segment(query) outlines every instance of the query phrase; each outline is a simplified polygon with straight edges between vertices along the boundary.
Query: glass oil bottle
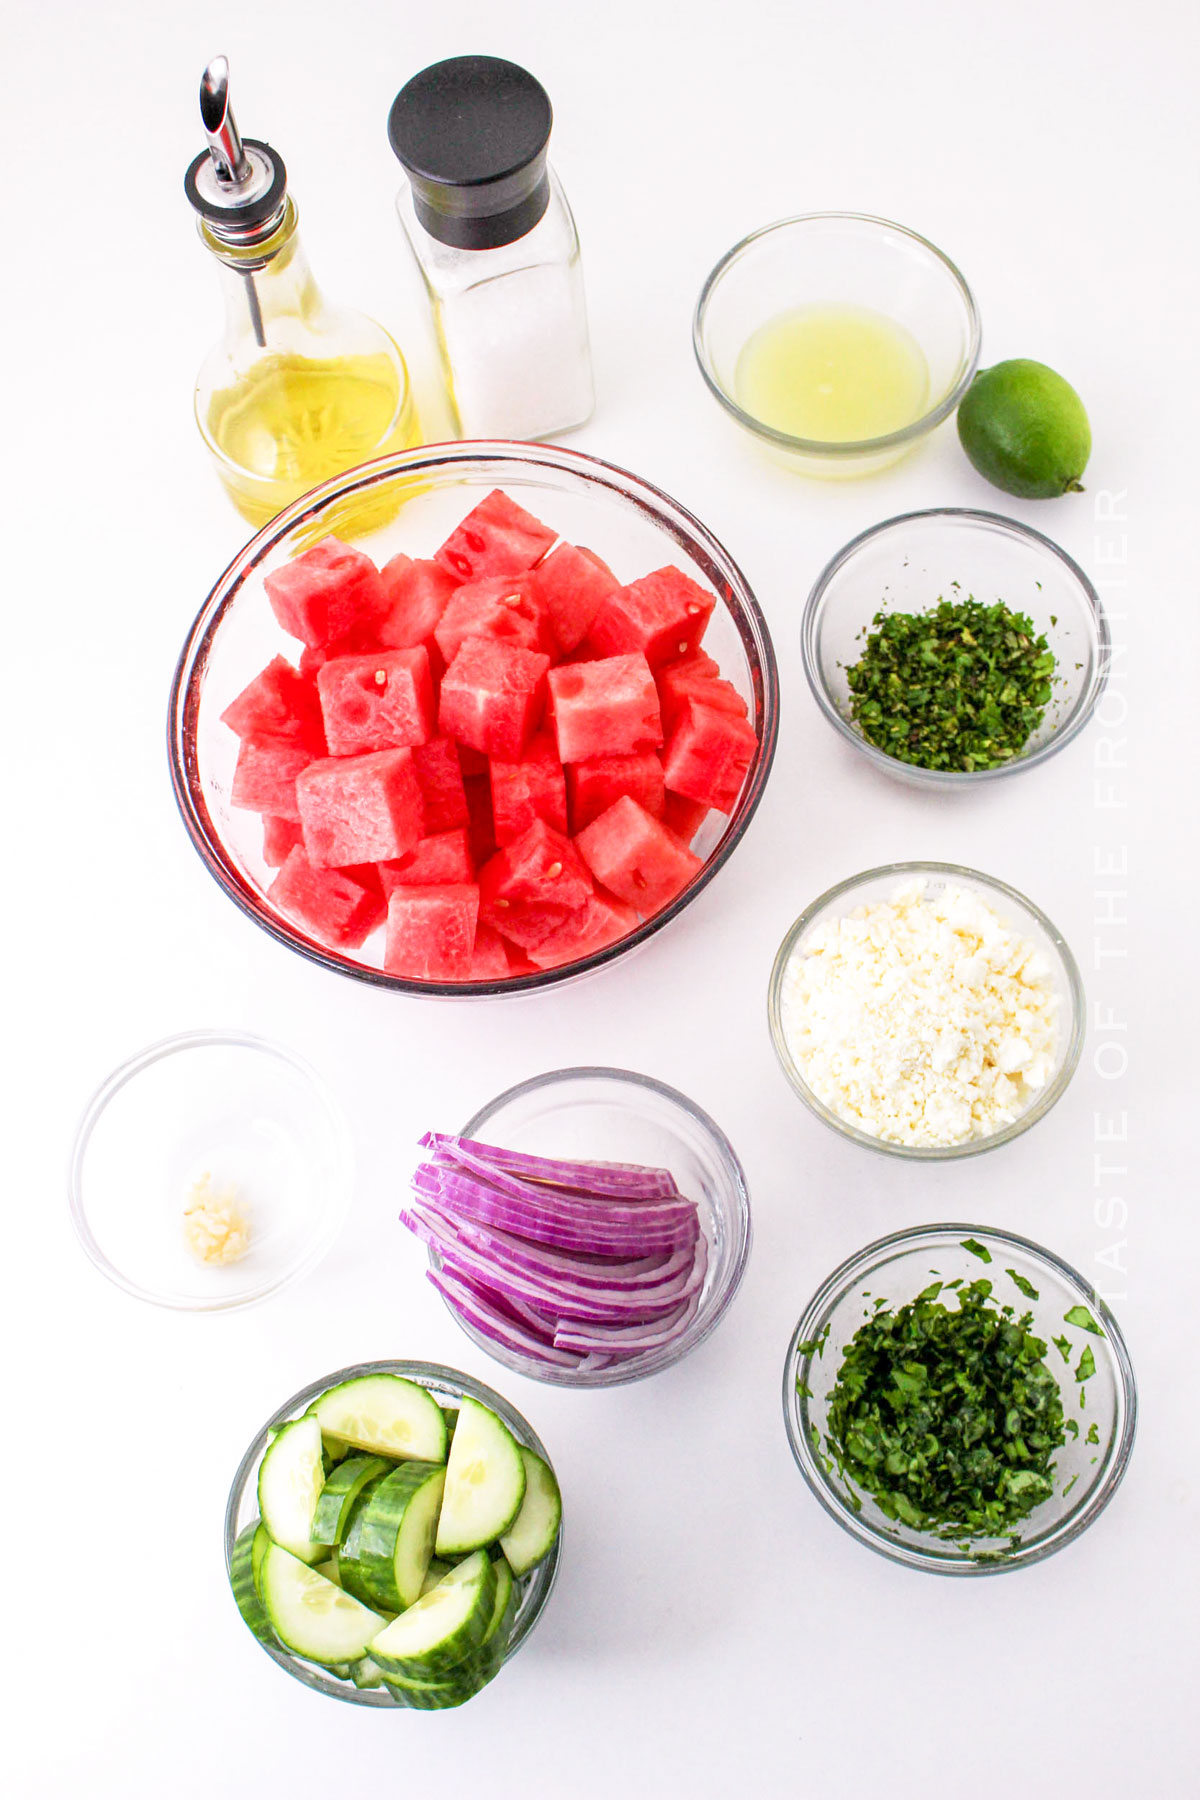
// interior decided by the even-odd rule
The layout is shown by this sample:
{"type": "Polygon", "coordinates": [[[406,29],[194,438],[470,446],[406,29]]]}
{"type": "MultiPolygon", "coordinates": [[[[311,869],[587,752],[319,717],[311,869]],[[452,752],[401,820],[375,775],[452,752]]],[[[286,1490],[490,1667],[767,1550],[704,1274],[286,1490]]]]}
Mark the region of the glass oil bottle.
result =
{"type": "MultiPolygon", "coordinates": [[[[313,277],[301,244],[282,157],[263,141],[240,138],[229,103],[228,65],[222,56],[210,63],[201,82],[200,105],[208,146],[186,171],[185,192],[197,214],[200,237],[217,261],[225,302],[225,331],[200,368],[195,393],[196,423],[231,498],[245,518],[258,527],[312,487],[374,458],[421,441],[404,358],[389,334],[369,317],[329,304],[313,277]]],[[[353,518],[336,521],[338,530],[366,531],[387,522],[400,504],[394,488],[387,499],[349,500],[353,518]]]]}

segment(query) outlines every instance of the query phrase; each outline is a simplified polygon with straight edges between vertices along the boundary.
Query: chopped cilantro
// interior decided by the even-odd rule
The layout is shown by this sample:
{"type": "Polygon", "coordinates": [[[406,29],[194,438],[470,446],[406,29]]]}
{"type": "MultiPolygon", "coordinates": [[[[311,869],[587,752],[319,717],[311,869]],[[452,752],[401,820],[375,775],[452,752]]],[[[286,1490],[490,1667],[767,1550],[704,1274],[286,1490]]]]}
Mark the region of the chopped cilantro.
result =
{"type": "Polygon", "coordinates": [[[1021,1275],[1015,1269],[1007,1268],[1006,1272],[1023,1295],[1030,1299],[1036,1300],[1040,1297],[1038,1292],[1027,1278],[1021,1275]]]}
{"type": "Polygon", "coordinates": [[[961,1247],[965,1249],[986,1263],[990,1263],[992,1259],[990,1251],[975,1238],[969,1238],[961,1242],[961,1247]]]}
{"type": "Polygon", "coordinates": [[[1089,1310],[1078,1303],[1072,1307],[1064,1316],[1064,1322],[1099,1336],[1103,1335],[1102,1327],[1098,1324],[1089,1310]]]}

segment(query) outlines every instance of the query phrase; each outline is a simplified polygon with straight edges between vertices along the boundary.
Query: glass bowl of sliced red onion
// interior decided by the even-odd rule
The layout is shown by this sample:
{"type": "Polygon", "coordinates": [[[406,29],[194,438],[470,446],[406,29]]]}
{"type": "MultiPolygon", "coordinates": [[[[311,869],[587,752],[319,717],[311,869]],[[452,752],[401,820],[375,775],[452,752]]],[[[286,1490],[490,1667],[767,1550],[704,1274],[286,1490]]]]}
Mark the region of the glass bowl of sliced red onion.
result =
{"type": "Polygon", "coordinates": [[[506,1368],[563,1387],[605,1387],[631,1382],[668,1368],[695,1349],[714,1330],[737,1292],[752,1242],[749,1194],[739,1159],[715,1122],[683,1094],[648,1076],[614,1068],[576,1067],[541,1075],[507,1090],[478,1111],[457,1136],[430,1133],[401,1219],[428,1247],[430,1278],[466,1334],[506,1368]]]}

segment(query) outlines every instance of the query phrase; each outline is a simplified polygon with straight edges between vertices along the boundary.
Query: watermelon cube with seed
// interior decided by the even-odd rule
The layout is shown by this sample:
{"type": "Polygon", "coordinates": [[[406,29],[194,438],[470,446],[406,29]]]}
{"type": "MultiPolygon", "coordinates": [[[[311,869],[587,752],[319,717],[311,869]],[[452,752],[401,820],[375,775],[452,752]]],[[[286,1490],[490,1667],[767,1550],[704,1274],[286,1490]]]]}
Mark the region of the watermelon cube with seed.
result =
{"type": "Polygon", "coordinates": [[[635,653],[558,666],[548,674],[548,707],[560,760],[565,765],[604,755],[631,755],[656,748],[662,741],[662,726],[657,692],[651,667],[642,653],[635,653]]]}
{"type": "Polygon", "coordinates": [[[665,786],[661,761],[653,750],[626,756],[597,756],[569,765],[566,771],[572,833],[577,833],[608,808],[623,794],[629,794],[648,812],[655,816],[661,815],[665,801],[665,786]]]}
{"type": "Polygon", "coordinates": [[[469,848],[467,830],[461,827],[454,830],[424,837],[407,857],[396,861],[380,862],[378,872],[385,896],[397,885],[414,886],[472,883],[476,872],[469,848]]]}
{"type": "Polygon", "coordinates": [[[703,864],[687,847],[629,796],[623,796],[575,837],[576,848],[598,882],[645,915],[654,914],[688,884],[703,864]]]}
{"type": "Polygon", "coordinates": [[[391,648],[410,648],[431,642],[436,627],[457,584],[453,576],[432,560],[414,560],[400,553],[388,562],[380,572],[387,604],[377,626],[378,644],[391,648]]]}
{"type": "Polygon", "coordinates": [[[296,792],[297,777],[316,760],[313,751],[301,744],[284,740],[247,738],[240,744],[231,787],[231,801],[234,806],[272,815],[289,820],[300,820],[300,814],[296,792]]]}
{"type": "Polygon", "coordinates": [[[540,605],[529,595],[520,580],[510,577],[491,577],[465,584],[455,590],[436,628],[435,640],[447,664],[451,662],[467,637],[485,637],[516,645],[527,650],[546,651],[554,648],[553,638],[540,605]]]}
{"type": "Polygon", "coordinates": [[[757,749],[757,736],[747,720],[690,698],[684,701],[662,756],[667,789],[727,813],[732,811],[757,749]]]}
{"type": "Polygon", "coordinates": [[[553,741],[547,733],[538,733],[530,742],[520,760],[514,762],[493,758],[490,763],[490,780],[495,841],[500,848],[514,843],[538,817],[565,835],[567,829],[567,805],[564,772],[556,753],[553,741]]]}
{"type": "Polygon", "coordinates": [[[387,611],[387,596],[379,571],[368,556],[330,536],[265,578],[263,589],[282,629],[316,650],[347,634],[354,626],[376,621],[387,611]]]}
{"type": "Polygon", "coordinates": [[[496,853],[480,871],[480,888],[489,919],[499,903],[558,907],[567,913],[583,905],[594,889],[587,867],[571,840],[538,818],[518,840],[496,853]]]}
{"type": "Polygon", "coordinates": [[[366,752],[425,744],[433,734],[435,699],[428,650],[420,644],[413,648],[372,652],[364,656],[343,657],[326,663],[319,672],[317,682],[328,750],[332,756],[352,756],[366,752]]]}
{"type": "Polygon", "coordinates": [[[462,521],[435,554],[435,560],[460,582],[475,581],[486,577],[519,575],[536,565],[554,542],[556,534],[498,489],[488,494],[462,521]]]}
{"type": "Polygon", "coordinates": [[[275,656],[224,710],[220,718],[241,739],[253,738],[295,742],[307,746],[317,756],[325,753],[325,744],[319,700],[314,685],[282,656],[275,656]]]}
{"type": "Polygon", "coordinates": [[[558,647],[564,652],[572,652],[583,642],[602,603],[617,591],[620,584],[605,564],[590,552],[563,541],[526,578],[527,591],[545,612],[558,647]]]}
{"type": "Polygon", "coordinates": [[[517,761],[542,717],[549,658],[543,654],[487,638],[467,638],[444,675],[440,691],[438,727],[441,734],[451,736],[487,756],[517,761]]]}
{"type": "Polygon", "coordinates": [[[425,830],[423,801],[411,750],[404,748],[311,762],[297,780],[296,792],[308,860],[316,867],[338,867],[400,859],[413,850],[425,830]]]}
{"type": "Polygon", "coordinates": [[[389,894],[384,969],[391,974],[418,980],[452,981],[469,979],[473,957],[480,896],[473,882],[423,886],[395,886],[389,894]]]}
{"type": "Polygon", "coordinates": [[[384,903],[380,892],[356,877],[339,870],[312,867],[301,845],[293,848],[267,890],[268,898],[277,909],[321,942],[340,949],[359,948],[384,917],[384,903]]]}
{"type": "Polygon", "coordinates": [[[602,603],[588,631],[587,642],[598,657],[610,657],[637,650],[642,652],[653,667],[658,667],[697,648],[715,605],[715,597],[678,569],[670,565],[619,589],[602,603]]]}

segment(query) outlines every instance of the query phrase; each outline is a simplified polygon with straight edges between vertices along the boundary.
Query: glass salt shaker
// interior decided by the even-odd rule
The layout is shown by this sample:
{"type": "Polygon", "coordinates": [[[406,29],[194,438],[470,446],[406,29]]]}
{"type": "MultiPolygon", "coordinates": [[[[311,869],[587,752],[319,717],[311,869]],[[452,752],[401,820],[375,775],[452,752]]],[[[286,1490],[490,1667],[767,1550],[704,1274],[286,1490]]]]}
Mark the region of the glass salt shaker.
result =
{"type": "Polygon", "coordinates": [[[553,110],[537,79],[515,64],[490,56],[463,56],[432,65],[410,80],[392,103],[388,139],[408,178],[396,198],[401,223],[426,287],[450,398],[460,437],[540,440],[584,423],[594,408],[594,395],[578,238],[566,197],[546,158],[553,110]]]}

